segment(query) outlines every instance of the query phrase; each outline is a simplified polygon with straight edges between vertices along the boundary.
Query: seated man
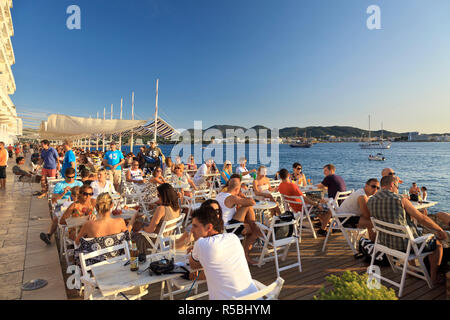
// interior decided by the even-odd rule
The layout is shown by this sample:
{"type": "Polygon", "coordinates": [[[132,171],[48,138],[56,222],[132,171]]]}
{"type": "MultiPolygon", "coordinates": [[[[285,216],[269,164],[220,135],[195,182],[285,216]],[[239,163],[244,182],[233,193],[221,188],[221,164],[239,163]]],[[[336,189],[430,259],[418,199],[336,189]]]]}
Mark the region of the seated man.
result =
{"type": "Polygon", "coordinates": [[[25,158],[23,157],[17,157],[16,160],[16,164],[13,168],[12,170],[15,175],[19,176],[19,181],[23,182],[27,182],[40,183],[41,179],[41,176],[35,175],[33,175],[33,173],[25,164],[25,158]]]}
{"type": "Polygon", "coordinates": [[[245,260],[246,256],[238,238],[234,233],[223,233],[223,221],[214,209],[209,206],[204,207],[195,211],[192,216],[192,232],[195,242],[189,261],[191,269],[198,269],[203,268],[206,278],[210,300],[229,300],[234,296],[238,297],[252,293],[257,291],[251,276],[249,268],[245,260]]]}
{"type": "Polygon", "coordinates": [[[397,177],[398,183],[401,184],[404,182],[397,176],[396,175],[394,170],[391,168],[384,168],[382,171],[382,177],[390,175],[393,176],[396,176],[397,177]]]}
{"type": "MultiPolygon", "coordinates": [[[[255,213],[253,207],[255,205],[255,201],[250,198],[243,197],[241,193],[241,181],[237,178],[233,178],[228,181],[228,186],[226,190],[219,193],[216,197],[216,199],[219,203],[223,213],[223,221],[225,225],[229,224],[242,223],[246,222],[249,225],[250,231],[245,233],[244,248],[245,256],[250,264],[257,264],[250,257],[249,253],[255,240],[262,235],[261,231],[255,222],[255,213]]],[[[244,228],[240,228],[235,232],[241,233],[244,228]]]]}
{"type": "MultiPolygon", "coordinates": [[[[428,217],[420,213],[411,203],[407,198],[398,194],[398,177],[391,175],[386,175],[381,180],[381,190],[369,199],[367,204],[372,217],[389,223],[404,226],[409,226],[414,238],[420,237],[421,233],[411,219],[416,219],[418,223],[428,228],[437,233],[438,240],[428,242],[423,252],[434,252],[428,256],[430,266],[430,275],[433,284],[437,283],[437,271],[442,259],[443,249],[441,242],[439,240],[443,240],[447,239],[447,235],[445,231],[428,217]]],[[[408,240],[384,233],[379,238],[381,244],[395,250],[406,252],[408,240]]]]}
{"type": "Polygon", "coordinates": [[[343,178],[335,174],[335,170],[336,170],[335,166],[332,164],[328,164],[323,167],[323,172],[325,176],[323,180],[319,185],[318,183],[318,188],[323,189],[327,189],[328,191],[328,198],[335,198],[337,192],[341,192],[346,191],[346,186],[344,181],[343,178]]]}
{"type": "Polygon", "coordinates": [[[416,182],[413,182],[411,188],[409,189],[410,199],[412,201],[419,201],[420,189],[417,185],[416,182]]]}
{"type": "Polygon", "coordinates": [[[256,169],[248,170],[246,167],[246,165],[247,161],[245,157],[241,157],[239,161],[240,165],[236,168],[236,174],[238,174],[244,179],[249,179],[252,177],[249,175],[256,172],[256,169]]]}
{"type": "Polygon", "coordinates": [[[195,174],[193,180],[196,186],[200,189],[202,189],[208,187],[209,185],[207,181],[208,179],[209,178],[204,176],[208,174],[212,171],[211,169],[213,164],[213,160],[211,159],[207,159],[204,164],[201,165],[195,174]]]}
{"type": "Polygon", "coordinates": [[[350,217],[344,224],[345,227],[354,228],[367,228],[368,230],[370,240],[374,242],[376,234],[373,230],[373,226],[370,219],[370,213],[368,208],[367,203],[370,197],[374,195],[380,188],[378,180],[374,178],[370,178],[365,184],[364,188],[359,189],[354,192],[346,199],[342,203],[337,210],[337,213],[351,213],[357,216],[350,217]]]}
{"type": "Polygon", "coordinates": [[[68,167],[65,171],[65,180],[57,183],[54,188],[52,198],[52,203],[56,203],[58,200],[65,199],[69,199],[71,195],[71,188],[75,187],[76,186],[80,187],[84,184],[80,181],[75,179],[75,169],[72,167],[68,167]]]}

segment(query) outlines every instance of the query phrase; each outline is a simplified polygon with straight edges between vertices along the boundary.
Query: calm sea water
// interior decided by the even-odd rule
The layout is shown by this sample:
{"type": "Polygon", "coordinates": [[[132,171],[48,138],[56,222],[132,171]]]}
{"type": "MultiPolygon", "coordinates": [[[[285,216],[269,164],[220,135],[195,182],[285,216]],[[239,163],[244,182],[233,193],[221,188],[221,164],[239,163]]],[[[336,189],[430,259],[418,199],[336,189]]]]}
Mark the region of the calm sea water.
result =
{"type": "MultiPolygon", "coordinates": [[[[445,211],[450,211],[450,143],[434,143],[430,142],[404,143],[393,143],[390,150],[381,150],[387,160],[383,161],[368,161],[368,154],[379,152],[380,150],[361,150],[357,143],[333,143],[317,144],[308,149],[298,148],[292,148],[287,145],[279,145],[279,168],[285,168],[292,172],[292,163],[297,162],[301,163],[307,179],[311,179],[314,184],[321,182],[323,178],[323,166],[329,163],[336,165],[336,174],[343,177],[349,190],[363,187],[365,182],[372,177],[380,179],[382,169],[390,166],[403,181],[403,185],[400,185],[400,193],[411,187],[412,182],[416,182],[419,187],[426,186],[428,190],[428,200],[440,203],[429,210],[430,212],[445,211]]],[[[161,149],[166,156],[171,154],[173,145],[160,145],[161,149]]],[[[246,145],[246,156],[249,156],[249,147],[254,149],[257,145],[246,145]]],[[[124,146],[121,150],[125,153],[129,152],[129,146],[124,146]]],[[[257,168],[258,164],[247,164],[250,169],[257,168]]],[[[236,161],[237,150],[235,145],[234,155],[234,161],[236,161]]],[[[224,148],[224,159],[233,160],[227,156],[224,148]]],[[[136,155],[140,147],[135,147],[133,151],[136,155]]],[[[236,166],[233,165],[233,172],[236,166]]],[[[270,145],[268,151],[270,155],[270,145]]],[[[196,158],[196,162],[201,160],[196,158]]]]}

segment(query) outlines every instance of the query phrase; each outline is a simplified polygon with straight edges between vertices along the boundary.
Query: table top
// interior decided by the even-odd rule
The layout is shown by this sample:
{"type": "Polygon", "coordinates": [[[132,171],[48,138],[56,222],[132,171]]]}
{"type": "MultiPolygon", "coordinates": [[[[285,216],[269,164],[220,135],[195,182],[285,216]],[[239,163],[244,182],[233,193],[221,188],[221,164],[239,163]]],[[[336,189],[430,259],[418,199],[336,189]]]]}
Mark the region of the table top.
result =
{"type": "Polygon", "coordinates": [[[418,202],[416,201],[410,201],[417,210],[428,208],[436,205],[439,202],[425,201],[418,202]]]}
{"type": "Polygon", "coordinates": [[[256,210],[264,210],[271,209],[277,207],[277,203],[270,201],[261,201],[259,202],[258,202],[252,207],[256,210]]]}
{"type": "Polygon", "coordinates": [[[83,216],[81,217],[75,217],[67,218],[66,220],[66,224],[68,228],[73,228],[81,226],[86,222],[88,221],[88,216],[83,216]]]}
{"type": "MultiPolygon", "coordinates": [[[[92,273],[103,296],[108,296],[116,294],[138,287],[160,282],[167,280],[176,278],[181,276],[181,274],[168,274],[160,275],[150,274],[148,270],[139,274],[138,271],[132,272],[129,265],[124,266],[126,260],[120,260],[111,263],[107,263],[99,266],[94,266],[92,269],[92,273]]],[[[139,265],[139,271],[144,270],[151,264],[148,258],[146,262],[139,265]]]]}
{"type": "Polygon", "coordinates": [[[190,185],[189,184],[179,183],[181,184],[177,183],[171,183],[172,187],[175,189],[181,189],[188,190],[190,189],[190,185]]]}

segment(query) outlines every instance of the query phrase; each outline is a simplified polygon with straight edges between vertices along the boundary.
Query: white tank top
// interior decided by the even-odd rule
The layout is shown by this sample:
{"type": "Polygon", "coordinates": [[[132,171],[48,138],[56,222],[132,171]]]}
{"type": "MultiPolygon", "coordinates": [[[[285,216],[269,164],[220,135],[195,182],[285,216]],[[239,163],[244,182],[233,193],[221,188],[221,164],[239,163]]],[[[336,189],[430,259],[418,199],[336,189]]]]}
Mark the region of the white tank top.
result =
{"type": "Polygon", "coordinates": [[[228,193],[222,192],[216,196],[216,200],[218,201],[220,206],[222,210],[222,217],[225,225],[229,224],[228,223],[233,217],[236,212],[236,208],[235,207],[231,208],[228,208],[225,204],[225,200],[232,194],[228,193]]]}
{"type": "Polygon", "coordinates": [[[139,170],[131,170],[130,168],[131,179],[134,180],[139,180],[137,181],[143,180],[143,178],[141,170],[137,169],[139,170]]]}

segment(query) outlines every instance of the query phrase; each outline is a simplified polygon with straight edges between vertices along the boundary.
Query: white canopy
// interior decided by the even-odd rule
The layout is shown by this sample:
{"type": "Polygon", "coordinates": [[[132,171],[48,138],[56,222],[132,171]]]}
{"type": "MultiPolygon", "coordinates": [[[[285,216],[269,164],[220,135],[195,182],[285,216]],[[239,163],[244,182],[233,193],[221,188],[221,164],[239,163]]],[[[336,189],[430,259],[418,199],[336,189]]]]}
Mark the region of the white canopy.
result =
{"type": "Polygon", "coordinates": [[[142,126],[147,123],[147,120],[120,120],[116,119],[112,120],[107,120],[91,118],[76,117],[72,116],[52,114],[48,118],[48,120],[41,123],[39,134],[41,138],[52,139],[58,139],[69,138],[74,139],[85,138],[97,134],[111,134],[123,132],[134,128],[142,126]]]}

